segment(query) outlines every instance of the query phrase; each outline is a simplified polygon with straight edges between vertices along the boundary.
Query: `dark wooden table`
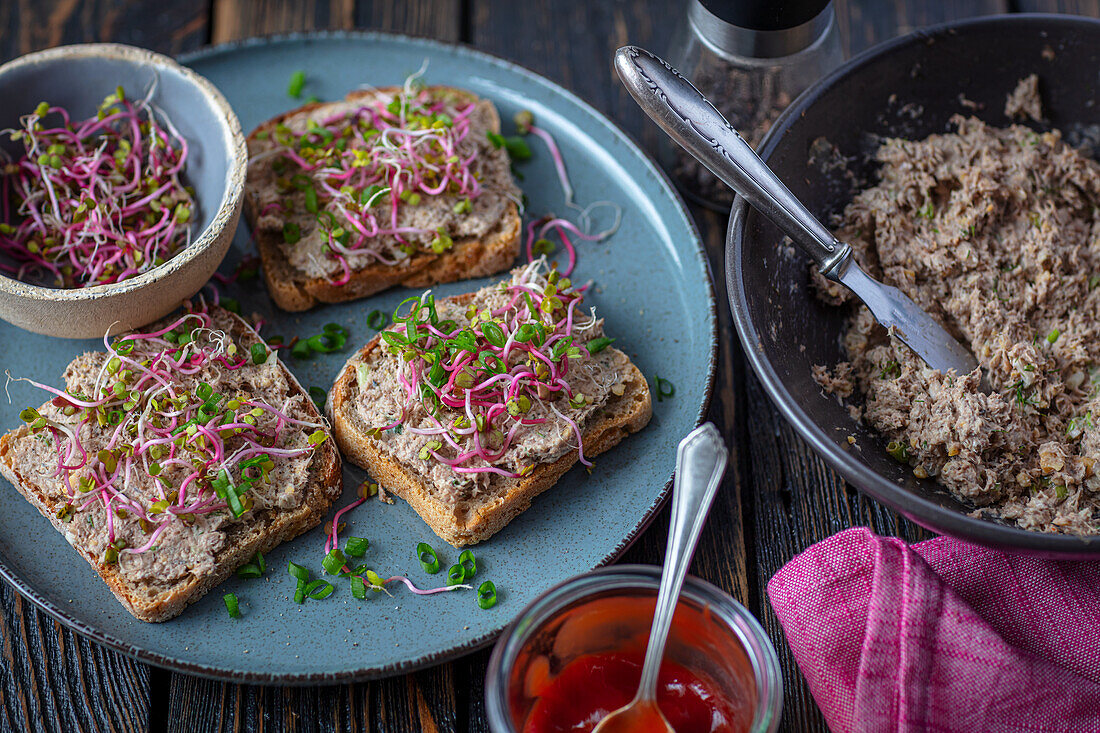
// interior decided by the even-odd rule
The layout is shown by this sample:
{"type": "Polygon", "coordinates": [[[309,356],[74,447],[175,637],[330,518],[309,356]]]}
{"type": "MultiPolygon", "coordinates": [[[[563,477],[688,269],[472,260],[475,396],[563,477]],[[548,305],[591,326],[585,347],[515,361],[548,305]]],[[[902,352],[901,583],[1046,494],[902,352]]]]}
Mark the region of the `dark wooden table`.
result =
{"type": "MultiPolygon", "coordinates": [[[[664,51],[683,2],[639,0],[207,0],[0,0],[0,61],[41,48],[72,42],[119,41],[174,54],[254,35],[320,28],[371,28],[460,42],[523,64],[578,93],[652,150],[658,135],[614,77],[610,62],[613,50],[629,42],[664,51]]],[[[216,682],[154,668],[103,648],[71,632],[0,583],[0,730],[160,731],[271,730],[485,731],[482,686],[489,651],[406,676],[363,684],[310,688],[259,687],[216,682]]],[[[731,323],[722,278],[718,278],[721,352],[715,394],[708,416],[732,439],[734,458],[696,555],[691,572],[729,591],[760,618],[779,651],[786,688],[782,731],[825,730],[824,721],[807,690],[764,593],[766,580],[797,551],[848,526],[861,525],[914,542],[929,533],[857,493],[831,471],[778,415],[745,363],[731,323]]],[[[835,0],[844,42],[850,55],[884,39],[933,23],[983,14],[1038,11],[1100,15],[1100,0],[835,0]]],[[[627,562],[660,563],[667,532],[667,510],[623,557],[627,562]]],[[[695,209],[714,273],[721,273],[726,216],[695,209]]]]}

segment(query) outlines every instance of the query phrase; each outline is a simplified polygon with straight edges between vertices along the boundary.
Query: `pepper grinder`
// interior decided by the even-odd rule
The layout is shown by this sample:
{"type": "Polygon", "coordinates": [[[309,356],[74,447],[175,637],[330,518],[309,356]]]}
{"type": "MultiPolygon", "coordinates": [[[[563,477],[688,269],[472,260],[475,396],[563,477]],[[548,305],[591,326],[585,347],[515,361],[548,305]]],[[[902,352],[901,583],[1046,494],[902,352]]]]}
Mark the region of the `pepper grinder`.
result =
{"type": "MultiPolygon", "coordinates": [[[[666,58],[720,111],[755,149],[778,116],[800,92],[843,62],[844,57],[831,0],[688,0],[685,14],[666,58]]],[[[715,210],[729,212],[734,193],[680,147],[665,137],[658,146],[658,158],[688,198],[715,210]]]]}

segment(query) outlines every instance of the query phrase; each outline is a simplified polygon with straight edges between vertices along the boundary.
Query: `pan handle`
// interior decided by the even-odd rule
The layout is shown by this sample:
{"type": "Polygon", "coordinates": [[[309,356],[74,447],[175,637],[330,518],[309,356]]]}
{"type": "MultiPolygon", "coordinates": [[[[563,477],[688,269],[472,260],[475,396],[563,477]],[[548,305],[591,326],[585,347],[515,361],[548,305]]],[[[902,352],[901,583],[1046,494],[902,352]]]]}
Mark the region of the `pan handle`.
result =
{"type": "Polygon", "coordinates": [[[621,80],[646,114],[674,140],[782,230],[816,262],[823,275],[834,278],[851,253],[851,246],[840,242],[811,214],[773,173],[730,124],[692,84],[661,58],[637,46],[625,46],[616,51],[614,63],[621,80]]]}

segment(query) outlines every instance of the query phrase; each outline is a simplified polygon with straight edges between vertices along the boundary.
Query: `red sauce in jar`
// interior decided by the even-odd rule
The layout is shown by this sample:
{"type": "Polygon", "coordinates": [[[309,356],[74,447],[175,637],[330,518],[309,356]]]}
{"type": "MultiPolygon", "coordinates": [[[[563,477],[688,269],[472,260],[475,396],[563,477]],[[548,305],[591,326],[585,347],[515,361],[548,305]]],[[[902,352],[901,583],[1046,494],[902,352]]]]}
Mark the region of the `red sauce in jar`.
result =
{"type": "MultiPolygon", "coordinates": [[[[618,651],[580,656],[567,664],[556,676],[544,679],[522,728],[525,733],[585,733],[592,730],[606,715],[630,702],[635,696],[641,675],[643,652],[618,651]]],[[[673,662],[664,661],[659,674],[657,700],[660,710],[677,733],[716,733],[720,731],[747,732],[751,725],[751,710],[732,704],[716,692],[717,686],[706,677],[673,662]]],[[[650,717],[644,722],[636,718],[631,728],[640,733],[665,730],[659,721],[650,717]]]]}

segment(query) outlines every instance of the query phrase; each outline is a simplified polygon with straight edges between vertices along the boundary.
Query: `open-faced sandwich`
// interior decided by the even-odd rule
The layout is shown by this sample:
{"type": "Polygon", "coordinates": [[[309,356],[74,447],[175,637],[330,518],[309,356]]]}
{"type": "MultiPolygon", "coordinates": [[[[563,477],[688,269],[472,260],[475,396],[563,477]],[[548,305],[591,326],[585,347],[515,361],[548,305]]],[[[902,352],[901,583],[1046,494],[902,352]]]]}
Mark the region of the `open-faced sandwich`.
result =
{"type": "Polygon", "coordinates": [[[499,142],[500,117],[492,103],[463,90],[438,86],[423,88],[410,85],[352,92],[341,102],[307,104],[260,125],[248,138],[250,162],[244,209],[261,257],[266,284],[275,303],[285,310],[302,311],[322,302],[338,302],[361,298],[399,284],[417,287],[488,275],[509,268],[518,253],[521,228],[519,192],[512,179],[508,155],[499,142]]]}
{"type": "Polygon", "coordinates": [[[651,417],[651,397],[646,379],[623,352],[611,347],[601,319],[582,307],[583,293],[541,259],[514,271],[510,280],[471,293],[436,301],[430,293],[404,300],[391,327],[381,332],[347,362],[330,393],[328,407],[338,445],[344,455],[410,504],[441,538],[457,546],[474,544],[491,536],[528,507],[535,496],[550,488],[578,460],[584,463],[646,425],[651,417]]]}
{"type": "Polygon", "coordinates": [[[107,351],[84,353],[67,366],[64,390],[37,384],[55,397],[38,408],[26,408],[21,415],[26,424],[0,437],[0,472],[52,523],[103,578],[126,608],[141,621],[162,621],[175,616],[250,559],[318,524],[340,490],[340,459],[325,421],[299,383],[243,320],[223,308],[203,306],[107,344],[107,351]]]}

